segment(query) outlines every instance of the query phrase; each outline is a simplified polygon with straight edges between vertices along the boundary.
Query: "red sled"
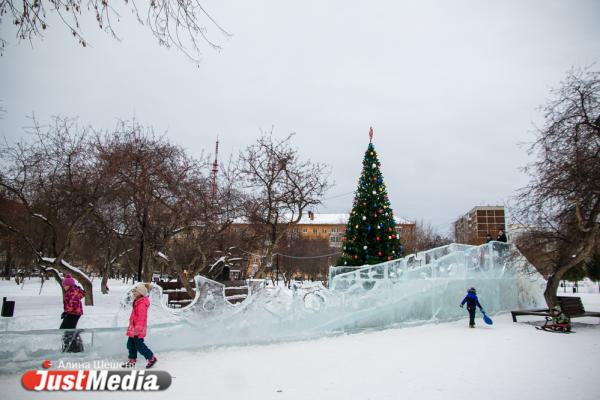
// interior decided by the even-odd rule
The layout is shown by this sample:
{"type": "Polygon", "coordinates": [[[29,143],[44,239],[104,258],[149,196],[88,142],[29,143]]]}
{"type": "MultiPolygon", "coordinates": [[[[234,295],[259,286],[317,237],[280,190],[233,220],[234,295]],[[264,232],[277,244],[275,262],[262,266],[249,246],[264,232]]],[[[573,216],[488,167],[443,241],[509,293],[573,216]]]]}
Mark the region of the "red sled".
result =
{"type": "Polygon", "coordinates": [[[544,325],[540,327],[536,327],[536,329],[548,331],[552,332],[567,333],[574,333],[571,329],[571,324],[569,323],[551,323],[552,319],[553,318],[547,317],[546,316],[546,321],[544,325]]]}

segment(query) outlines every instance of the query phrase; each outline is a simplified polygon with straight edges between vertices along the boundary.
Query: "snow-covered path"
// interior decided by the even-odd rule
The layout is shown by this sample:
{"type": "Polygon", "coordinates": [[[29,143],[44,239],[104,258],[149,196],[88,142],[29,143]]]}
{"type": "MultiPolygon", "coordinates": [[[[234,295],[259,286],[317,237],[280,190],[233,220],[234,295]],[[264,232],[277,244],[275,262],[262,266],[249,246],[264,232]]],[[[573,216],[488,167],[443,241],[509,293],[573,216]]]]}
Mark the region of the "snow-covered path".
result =
{"type": "MultiPolygon", "coordinates": [[[[236,347],[198,352],[174,352],[158,355],[160,360],[155,368],[168,371],[174,377],[172,385],[165,393],[122,393],[118,398],[229,399],[351,399],[547,399],[549,394],[556,398],[597,399],[600,388],[597,366],[600,355],[600,327],[597,320],[587,320],[589,324],[575,323],[576,334],[567,335],[542,332],[525,323],[513,324],[509,315],[497,316],[493,327],[481,326],[468,330],[466,320],[448,323],[357,334],[311,341],[247,347],[236,347]]],[[[20,386],[20,375],[0,376],[0,386],[9,399],[115,397],[109,393],[26,393],[20,386]]]]}
{"type": "MultiPolygon", "coordinates": [[[[293,342],[259,346],[231,347],[192,352],[172,352],[157,354],[159,361],[155,369],[168,371],[174,378],[170,388],[160,393],[27,393],[20,385],[20,373],[0,376],[3,399],[137,398],[210,399],[482,399],[490,400],[568,398],[581,400],[598,398],[600,391],[597,366],[600,359],[600,326],[598,318],[576,319],[574,325],[575,334],[566,335],[538,331],[528,323],[513,323],[509,314],[494,316],[494,326],[484,326],[479,318],[477,329],[468,329],[466,320],[439,324],[361,333],[301,342],[293,342]]],[[[580,294],[587,309],[600,311],[600,294],[580,294]]],[[[26,298],[21,298],[22,311],[28,310],[26,298]]],[[[123,359],[127,356],[123,337],[123,359]]],[[[151,335],[146,342],[152,347],[151,335]]],[[[101,307],[92,313],[102,313],[101,307]]]]}

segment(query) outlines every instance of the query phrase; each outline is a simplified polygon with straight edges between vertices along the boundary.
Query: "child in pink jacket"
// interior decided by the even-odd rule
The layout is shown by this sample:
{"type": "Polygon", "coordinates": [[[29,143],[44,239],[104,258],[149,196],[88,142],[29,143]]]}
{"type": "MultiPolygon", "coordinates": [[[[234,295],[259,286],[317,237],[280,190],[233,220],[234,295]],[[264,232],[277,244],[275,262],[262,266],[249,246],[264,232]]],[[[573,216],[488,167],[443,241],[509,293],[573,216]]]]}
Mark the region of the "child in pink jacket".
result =
{"type": "Polygon", "coordinates": [[[146,336],[147,324],[147,314],[150,303],[146,286],[140,282],[133,288],[134,299],[133,306],[126,335],[128,336],[127,347],[129,353],[128,362],[122,365],[125,368],[131,368],[135,367],[138,351],[146,358],[147,362],[146,368],[150,368],[155,364],[157,360],[152,351],[148,348],[144,342],[144,337],[146,336]]]}
{"type": "Polygon", "coordinates": [[[63,320],[59,329],[75,329],[79,319],[83,313],[83,309],[81,301],[85,296],[85,291],[77,286],[75,279],[73,278],[71,274],[66,274],[65,278],[63,279],[62,284],[64,291],[63,301],[64,311],[61,317],[63,320]]]}

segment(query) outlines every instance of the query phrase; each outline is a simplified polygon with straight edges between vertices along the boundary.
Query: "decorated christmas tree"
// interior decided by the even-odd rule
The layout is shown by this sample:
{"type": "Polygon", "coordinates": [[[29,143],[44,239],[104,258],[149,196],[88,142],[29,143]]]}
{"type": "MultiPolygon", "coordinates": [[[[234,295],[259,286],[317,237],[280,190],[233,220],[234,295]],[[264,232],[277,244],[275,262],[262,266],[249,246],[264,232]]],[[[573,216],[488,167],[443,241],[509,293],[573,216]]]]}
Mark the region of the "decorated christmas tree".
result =
{"type": "Polygon", "coordinates": [[[372,141],[373,131],[371,127],[369,134],[370,142],[364,157],[362,173],[357,188],[342,247],[343,252],[341,257],[338,261],[338,265],[360,266],[367,264],[374,264],[394,259],[400,257],[402,247],[398,236],[395,230],[395,222],[380,167],[380,163],[372,141]]]}

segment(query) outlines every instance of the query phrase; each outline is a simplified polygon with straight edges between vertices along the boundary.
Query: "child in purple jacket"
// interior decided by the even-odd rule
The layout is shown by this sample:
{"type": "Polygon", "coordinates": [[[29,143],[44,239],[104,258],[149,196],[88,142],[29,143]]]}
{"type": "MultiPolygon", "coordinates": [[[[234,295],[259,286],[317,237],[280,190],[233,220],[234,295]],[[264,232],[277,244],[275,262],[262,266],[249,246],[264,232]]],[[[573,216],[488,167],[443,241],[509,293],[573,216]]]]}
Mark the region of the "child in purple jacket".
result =
{"type": "Polygon", "coordinates": [[[65,278],[63,279],[62,284],[64,291],[63,301],[64,311],[62,315],[63,319],[59,329],[75,329],[80,318],[83,313],[83,309],[81,300],[85,297],[85,291],[77,285],[75,280],[70,274],[66,274],[65,278]]]}

